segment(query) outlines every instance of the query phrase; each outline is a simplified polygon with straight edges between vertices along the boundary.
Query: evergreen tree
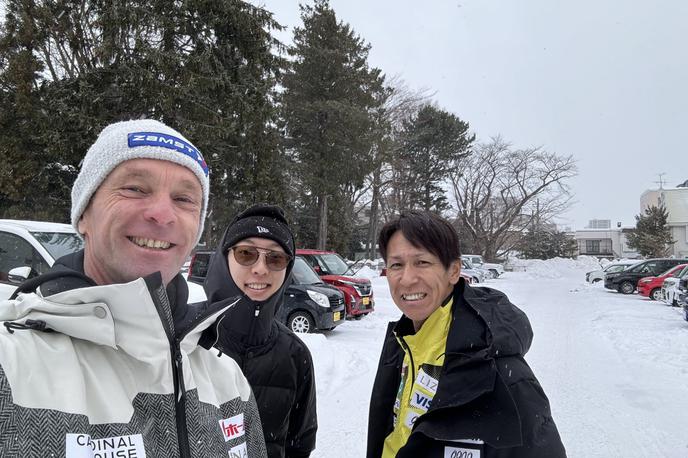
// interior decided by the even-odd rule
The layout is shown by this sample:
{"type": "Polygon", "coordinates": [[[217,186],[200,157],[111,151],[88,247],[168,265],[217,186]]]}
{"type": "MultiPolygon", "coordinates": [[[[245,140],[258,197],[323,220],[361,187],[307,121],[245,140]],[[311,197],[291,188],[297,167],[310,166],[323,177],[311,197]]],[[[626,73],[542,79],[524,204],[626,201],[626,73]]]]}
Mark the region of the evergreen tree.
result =
{"type": "Polygon", "coordinates": [[[183,132],[204,154],[211,169],[211,201],[207,231],[219,231],[238,210],[257,200],[286,201],[284,156],[279,150],[275,88],[284,62],[275,53],[280,47],[269,31],[280,27],[268,12],[239,0],[137,1],[114,2],[61,0],[28,2],[8,0],[5,26],[0,35],[0,149],[11,161],[0,170],[1,215],[66,220],[69,213],[69,191],[84,153],[102,128],[113,121],[146,117],[158,119],[183,132]]]}
{"type": "MultiPolygon", "coordinates": [[[[379,103],[383,79],[378,69],[370,69],[367,62],[369,47],[348,25],[338,21],[334,11],[326,0],[316,0],[315,5],[302,7],[303,26],[294,30],[294,46],[288,51],[293,59],[284,77],[283,114],[289,147],[298,170],[298,174],[302,187],[301,199],[312,201],[317,209],[316,216],[317,231],[315,245],[322,249],[328,245],[328,230],[338,229],[337,238],[330,246],[345,246],[352,227],[347,218],[352,214],[347,193],[362,186],[364,179],[372,169],[371,153],[375,128],[373,113],[379,103]],[[338,204],[333,209],[332,201],[338,204]]],[[[301,215],[302,220],[309,215],[301,215]]]]}
{"type": "Polygon", "coordinates": [[[526,259],[550,259],[556,257],[570,258],[575,256],[577,252],[577,246],[575,240],[567,233],[554,229],[532,228],[525,234],[516,247],[526,259]]]}
{"type": "Polygon", "coordinates": [[[636,228],[631,232],[627,234],[628,246],[635,249],[642,255],[648,257],[658,257],[667,256],[671,250],[671,245],[676,242],[671,238],[671,231],[667,223],[668,217],[668,212],[664,206],[650,206],[645,210],[645,214],[636,215],[636,228]]]}
{"type": "Polygon", "coordinates": [[[406,208],[417,208],[440,213],[450,207],[442,183],[447,181],[451,170],[460,166],[460,161],[469,154],[469,147],[476,137],[468,133],[469,125],[453,114],[430,105],[424,105],[419,111],[404,122],[400,138],[401,145],[396,164],[400,178],[396,184],[406,196],[405,203],[406,208]]]}

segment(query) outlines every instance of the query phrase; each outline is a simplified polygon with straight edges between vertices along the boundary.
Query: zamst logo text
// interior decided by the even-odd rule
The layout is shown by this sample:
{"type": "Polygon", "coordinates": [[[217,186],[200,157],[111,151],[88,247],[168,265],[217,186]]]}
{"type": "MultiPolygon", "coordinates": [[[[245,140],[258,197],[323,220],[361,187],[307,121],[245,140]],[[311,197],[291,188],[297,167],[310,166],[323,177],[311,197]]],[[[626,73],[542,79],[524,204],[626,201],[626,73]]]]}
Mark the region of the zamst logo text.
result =
{"type": "Polygon", "coordinates": [[[237,415],[230,418],[221,420],[219,421],[220,425],[225,441],[227,441],[243,436],[245,432],[244,425],[244,417],[243,412],[237,415]]]}
{"type": "Polygon", "coordinates": [[[177,151],[182,153],[194,160],[201,166],[206,176],[208,175],[208,167],[203,157],[197,149],[187,142],[174,136],[166,134],[154,132],[136,132],[128,134],[128,146],[131,148],[143,146],[153,146],[165,148],[177,151]]]}

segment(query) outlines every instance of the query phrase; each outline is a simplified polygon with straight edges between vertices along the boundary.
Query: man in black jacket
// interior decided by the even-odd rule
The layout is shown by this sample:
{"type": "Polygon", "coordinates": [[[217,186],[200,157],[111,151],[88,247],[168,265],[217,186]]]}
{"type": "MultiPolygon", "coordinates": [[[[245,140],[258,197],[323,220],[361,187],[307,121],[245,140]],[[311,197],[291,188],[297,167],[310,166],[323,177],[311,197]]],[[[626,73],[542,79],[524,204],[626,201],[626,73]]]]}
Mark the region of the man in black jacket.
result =
{"type": "Polygon", "coordinates": [[[231,222],[210,262],[204,286],[208,299],[208,304],[215,309],[225,303],[239,301],[219,319],[216,325],[207,330],[201,342],[206,347],[214,346],[237,361],[253,389],[258,404],[269,458],[308,457],[315,446],[317,425],[315,380],[311,355],[305,344],[287,328],[275,320],[275,314],[283,299],[293,265],[295,248],[293,237],[281,208],[269,205],[256,205],[241,213],[231,222]]]}
{"type": "Polygon", "coordinates": [[[565,451],[550,412],[548,399],[524,358],[532,340],[532,331],[526,315],[513,305],[503,293],[487,288],[471,288],[460,277],[460,253],[458,235],[448,222],[433,214],[422,212],[407,212],[383,226],[379,239],[380,251],[387,264],[387,275],[392,298],[403,314],[400,320],[389,325],[372,393],[368,429],[368,458],[462,457],[483,458],[565,458],[565,451]]]}

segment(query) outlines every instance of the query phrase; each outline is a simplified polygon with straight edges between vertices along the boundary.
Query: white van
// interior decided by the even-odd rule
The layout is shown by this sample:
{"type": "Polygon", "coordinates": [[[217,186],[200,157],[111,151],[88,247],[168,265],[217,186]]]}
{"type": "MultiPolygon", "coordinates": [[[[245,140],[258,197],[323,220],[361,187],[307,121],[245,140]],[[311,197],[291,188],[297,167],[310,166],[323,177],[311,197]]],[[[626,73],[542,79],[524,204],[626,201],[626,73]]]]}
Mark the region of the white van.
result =
{"type": "Polygon", "coordinates": [[[8,299],[15,290],[18,285],[28,278],[32,278],[48,271],[55,261],[62,256],[80,250],[83,246],[83,242],[71,225],[58,223],[18,220],[0,219],[0,300],[8,299]]]}

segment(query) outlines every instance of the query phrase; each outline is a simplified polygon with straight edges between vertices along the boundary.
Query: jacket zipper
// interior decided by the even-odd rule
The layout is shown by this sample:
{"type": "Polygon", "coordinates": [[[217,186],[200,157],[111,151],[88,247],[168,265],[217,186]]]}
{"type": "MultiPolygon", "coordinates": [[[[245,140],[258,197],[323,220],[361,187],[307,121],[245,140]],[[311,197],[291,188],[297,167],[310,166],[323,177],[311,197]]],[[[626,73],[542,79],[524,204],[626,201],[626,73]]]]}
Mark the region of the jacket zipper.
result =
{"type": "Polygon", "coordinates": [[[151,285],[148,285],[151,297],[160,316],[163,327],[169,341],[174,385],[175,407],[175,416],[179,451],[182,458],[191,458],[191,456],[186,419],[186,396],[182,361],[183,361],[180,345],[182,338],[175,338],[171,315],[171,311],[164,309],[162,305],[163,299],[166,299],[169,304],[164,287],[158,285],[154,285],[151,291],[151,285]],[[159,294],[165,294],[164,298],[159,297],[159,294]],[[169,311],[170,316],[166,317],[169,311]]]}
{"type": "Polygon", "coordinates": [[[186,392],[184,380],[183,365],[183,356],[180,347],[180,340],[175,339],[171,347],[173,358],[173,371],[175,379],[175,405],[177,432],[180,449],[180,453],[183,458],[191,458],[190,448],[188,434],[186,416],[186,392]]]}
{"type": "MultiPolygon", "coordinates": [[[[186,329],[184,333],[175,338],[173,329],[170,329],[169,322],[165,317],[166,311],[162,308],[160,299],[149,289],[151,297],[160,316],[162,324],[170,344],[170,350],[172,358],[172,366],[174,382],[175,408],[175,413],[178,443],[181,458],[192,458],[189,441],[188,434],[186,414],[186,392],[184,380],[183,365],[183,357],[180,346],[183,338],[191,332],[197,324],[204,320],[214,312],[208,311],[192,321],[186,329]]],[[[165,295],[166,290],[162,289],[165,295]]]]}
{"type": "Polygon", "coordinates": [[[402,343],[402,345],[406,351],[409,356],[409,358],[411,365],[411,377],[407,379],[406,384],[410,379],[412,386],[411,384],[411,388],[412,388],[416,378],[415,370],[415,366],[412,353],[408,345],[405,341],[402,335],[401,337],[400,335],[399,339],[402,343]]]}

